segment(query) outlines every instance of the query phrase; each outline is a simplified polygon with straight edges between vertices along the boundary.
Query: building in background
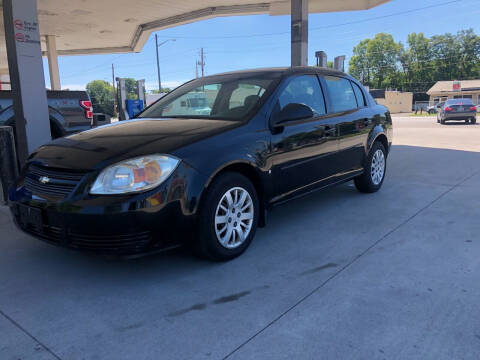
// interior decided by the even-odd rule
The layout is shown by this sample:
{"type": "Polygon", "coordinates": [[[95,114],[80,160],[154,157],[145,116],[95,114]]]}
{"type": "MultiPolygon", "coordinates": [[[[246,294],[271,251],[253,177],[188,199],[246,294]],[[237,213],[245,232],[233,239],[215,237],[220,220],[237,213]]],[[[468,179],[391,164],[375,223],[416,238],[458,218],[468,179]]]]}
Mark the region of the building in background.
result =
{"type": "Polygon", "coordinates": [[[447,99],[470,98],[476,104],[480,104],[480,79],[478,80],[472,80],[450,81],[439,81],[431,88],[427,92],[430,98],[430,104],[433,105],[440,102],[446,101],[447,99]]]}
{"type": "Polygon", "coordinates": [[[413,92],[405,92],[385,90],[370,90],[370,93],[377,103],[385,106],[389,109],[391,113],[411,112],[413,103],[413,92]]]}

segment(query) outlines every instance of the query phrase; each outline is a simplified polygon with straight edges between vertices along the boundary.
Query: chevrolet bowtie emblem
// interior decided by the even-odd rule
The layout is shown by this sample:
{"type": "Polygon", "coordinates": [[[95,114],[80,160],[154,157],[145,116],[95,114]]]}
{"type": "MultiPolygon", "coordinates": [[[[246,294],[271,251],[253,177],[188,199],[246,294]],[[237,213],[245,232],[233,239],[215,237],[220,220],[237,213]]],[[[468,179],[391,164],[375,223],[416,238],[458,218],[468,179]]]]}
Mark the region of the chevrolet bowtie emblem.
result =
{"type": "Polygon", "coordinates": [[[50,178],[46,176],[41,176],[39,179],[39,180],[42,184],[46,184],[46,183],[50,182],[50,178]]]}

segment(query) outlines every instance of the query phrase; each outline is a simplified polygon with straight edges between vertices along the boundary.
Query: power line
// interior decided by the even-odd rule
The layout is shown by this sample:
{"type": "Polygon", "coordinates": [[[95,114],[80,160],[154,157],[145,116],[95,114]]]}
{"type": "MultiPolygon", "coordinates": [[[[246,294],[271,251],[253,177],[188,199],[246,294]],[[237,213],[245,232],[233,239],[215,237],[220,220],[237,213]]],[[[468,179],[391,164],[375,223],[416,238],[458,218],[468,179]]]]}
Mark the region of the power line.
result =
{"type": "MultiPolygon", "coordinates": [[[[357,24],[393,17],[395,16],[404,15],[420,11],[426,10],[456,3],[463,1],[464,0],[452,0],[445,2],[417,8],[407,10],[379,16],[368,18],[360,20],[352,21],[336,24],[327,25],[316,27],[312,27],[308,30],[313,31],[327,29],[357,24]]],[[[217,36],[175,36],[176,38],[193,39],[225,39],[248,38],[256,37],[273,36],[290,34],[290,31],[284,31],[282,32],[258,33],[257,34],[241,35],[217,36]]]]}

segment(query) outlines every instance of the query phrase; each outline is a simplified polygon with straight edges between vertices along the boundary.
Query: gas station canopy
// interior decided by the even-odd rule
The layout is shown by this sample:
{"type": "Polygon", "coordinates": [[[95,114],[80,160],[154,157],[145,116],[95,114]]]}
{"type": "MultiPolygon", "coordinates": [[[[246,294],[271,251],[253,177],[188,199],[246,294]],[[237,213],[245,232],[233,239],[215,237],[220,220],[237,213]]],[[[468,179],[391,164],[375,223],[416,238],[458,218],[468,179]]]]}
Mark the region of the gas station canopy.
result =
{"type": "MultiPolygon", "coordinates": [[[[51,0],[37,0],[40,35],[54,35],[56,40],[57,55],[69,55],[130,52],[139,52],[152,32],[163,29],[197,21],[222,16],[250,15],[255,14],[288,15],[291,8],[290,1],[271,1],[255,2],[255,0],[128,0],[83,0],[79,1],[51,0]]],[[[389,0],[309,0],[308,5],[308,13],[316,13],[370,9],[389,0]]],[[[0,64],[6,66],[5,48],[3,36],[1,36],[3,55],[0,64]]],[[[46,50],[45,44],[43,39],[42,49],[46,50]]]]}

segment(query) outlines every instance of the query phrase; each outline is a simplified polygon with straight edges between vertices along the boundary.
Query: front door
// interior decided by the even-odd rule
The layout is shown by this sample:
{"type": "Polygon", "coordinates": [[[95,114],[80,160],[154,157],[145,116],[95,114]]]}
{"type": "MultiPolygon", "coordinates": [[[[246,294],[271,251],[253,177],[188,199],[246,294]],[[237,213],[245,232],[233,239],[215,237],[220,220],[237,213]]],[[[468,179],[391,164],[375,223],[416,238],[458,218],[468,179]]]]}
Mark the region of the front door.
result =
{"type": "Polygon", "coordinates": [[[314,74],[293,76],[286,79],[280,87],[272,114],[272,118],[287,105],[293,103],[303,104],[309,106],[315,115],[311,118],[286,124],[272,135],[272,166],[275,194],[274,201],[283,199],[302,190],[320,183],[333,174],[335,169],[334,156],[337,152],[338,148],[336,137],[336,127],[331,117],[327,117],[324,95],[318,77],[314,74]]]}

